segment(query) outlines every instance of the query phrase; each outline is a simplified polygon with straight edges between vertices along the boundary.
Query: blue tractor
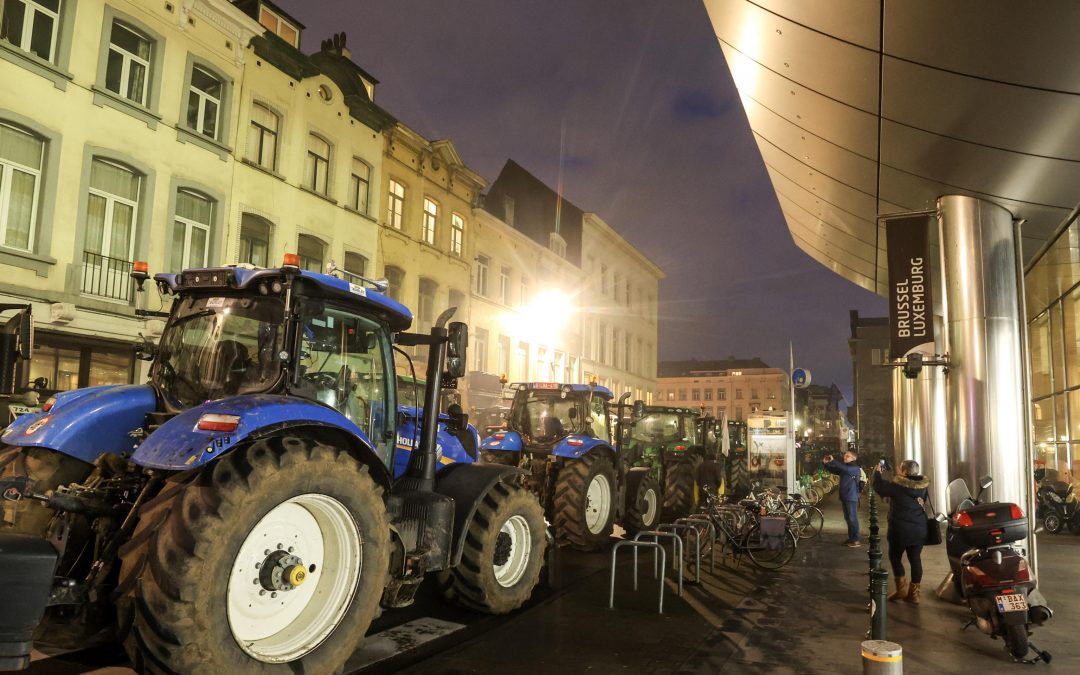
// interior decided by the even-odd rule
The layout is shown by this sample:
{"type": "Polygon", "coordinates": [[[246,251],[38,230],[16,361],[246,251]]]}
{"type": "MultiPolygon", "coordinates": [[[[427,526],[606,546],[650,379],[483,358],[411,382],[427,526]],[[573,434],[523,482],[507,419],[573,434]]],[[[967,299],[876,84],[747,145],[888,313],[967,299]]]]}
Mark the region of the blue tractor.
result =
{"type": "MultiPolygon", "coordinates": [[[[383,294],[385,282],[365,280],[360,284],[300,269],[291,254],[280,269],[211,268],[153,277],[160,294],[174,297],[159,344],[144,346],[142,357],[153,361],[148,384],[89,388],[56,394],[38,414],[20,416],[0,435],[5,527],[0,532],[0,559],[8,602],[0,621],[0,670],[26,668],[33,641],[84,645],[97,639],[121,640],[138,670],[159,673],[337,673],[355,650],[379,609],[408,605],[425,574],[436,573],[445,596],[467,607],[493,613],[509,612],[527,600],[540,577],[547,529],[537,499],[517,485],[518,469],[475,464],[477,436],[458,407],[440,415],[398,406],[393,344],[429,347],[422,409],[437,412],[441,388],[464,374],[468,328],[444,313],[429,334],[408,333],[412,318],[408,309],[383,294]]],[[[13,361],[30,357],[28,340],[10,340],[13,361]]],[[[139,288],[148,275],[136,272],[139,288]]]]}
{"type": "Polygon", "coordinates": [[[659,520],[661,492],[659,484],[647,468],[631,468],[617,449],[613,439],[621,437],[626,395],[614,406],[612,392],[602,386],[535,382],[510,385],[516,391],[507,418],[507,429],[488,436],[481,444],[483,461],[492,464],[515,466],[524,470],[521,480],[539,499],[553,527],[557,544],[581,550],[595,550],[608,541],[616,521],[631,533],[653,528],[659,520]]]}

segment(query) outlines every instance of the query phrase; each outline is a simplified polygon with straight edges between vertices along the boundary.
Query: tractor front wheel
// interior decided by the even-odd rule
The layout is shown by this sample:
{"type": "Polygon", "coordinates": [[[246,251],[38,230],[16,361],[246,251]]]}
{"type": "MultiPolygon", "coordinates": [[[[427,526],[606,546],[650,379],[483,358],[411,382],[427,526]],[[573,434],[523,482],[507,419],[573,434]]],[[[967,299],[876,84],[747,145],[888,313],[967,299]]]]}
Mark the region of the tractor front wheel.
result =
{"type": "Polygon", "coordinates": [[[669,463],[665,468],[664,503],[664,511],[667,517],[674,519],[687,516],[696,508],[696,466],[702,462],[701,457],[695,455],[690,457],[669,463]]]}
{"type": "Polygon", "coordinates": [[[439,583],[445,597],[461,606],[492,614],[504,614],[520,607],[531,595],[540,578],[547,543],[545,533],[546,526],[542,508],[534,495],[519,487],[499,482],[493,486],[478,507],[466,535],[461,561],[458,565],[439,574],[439,583]]]}
{"type": "Polygon", "coordinates": [[[566,546],[585,551],[595,550],[607,542],[613,530],[615,510],[615,473],[609,458],[587,454],[579,459],[567,461],[559,472],[555,490],[554,517],[555,537],[560,546],[566,546]]]}
{"type": "Polygon", "coordinates": [[[647,475],[642,478],[633,494],[628,494],[628,502],[623,525],[629,534],[635,534],[642,531],[653,530],[659,522],[661,510],[661,490],[659,482],[651,475],[647,475]]]}
{"type": "Polygon", "coordinates": [[[237,450],[191,476],[178,475],[141,509],[135,532],[121,550],[122,565],[117,589],[119,622],[129,656],[140,672],[225,673],[337,673],[354,650],[372,621],[387,578],[390,530],[380,492],[365,467],[342,449],[295,437],[269,438],[237,450]]]}

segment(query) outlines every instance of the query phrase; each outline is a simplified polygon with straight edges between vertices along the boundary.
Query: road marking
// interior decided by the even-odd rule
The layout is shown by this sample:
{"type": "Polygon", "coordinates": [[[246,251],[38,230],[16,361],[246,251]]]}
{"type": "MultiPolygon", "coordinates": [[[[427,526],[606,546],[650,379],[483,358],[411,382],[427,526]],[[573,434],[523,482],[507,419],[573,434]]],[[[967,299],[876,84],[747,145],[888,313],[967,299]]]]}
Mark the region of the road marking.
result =
{"type": "Polygon", "coordinates": [[[428,642],[445,636],[464,628],[464,624],[446,621],[430,617],[423,617],[391,628],[366,638],[360,648],[350,657],[347,670],[355,670],[363,668],[416,648],[428,642]]]}

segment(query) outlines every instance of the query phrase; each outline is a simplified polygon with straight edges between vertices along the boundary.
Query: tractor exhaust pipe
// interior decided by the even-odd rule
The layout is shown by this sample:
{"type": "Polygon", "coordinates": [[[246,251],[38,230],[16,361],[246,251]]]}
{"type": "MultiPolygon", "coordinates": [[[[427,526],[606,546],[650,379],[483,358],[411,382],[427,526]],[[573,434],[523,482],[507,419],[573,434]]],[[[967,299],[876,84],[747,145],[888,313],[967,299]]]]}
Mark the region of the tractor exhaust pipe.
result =
{"type": "Polygon", "coordinates": [[[439,408],[443,370],[447,352],[448,331],[446,325],[457,309],[451,307],[440,314],[430,334],[429,352],[426,368],[426,381],[419,447],[413,452],[405,477],[410,480],[410,487],[418,491],[430,491],[434,489],[437,463],[437,436],[439,417],[439,408]]]}

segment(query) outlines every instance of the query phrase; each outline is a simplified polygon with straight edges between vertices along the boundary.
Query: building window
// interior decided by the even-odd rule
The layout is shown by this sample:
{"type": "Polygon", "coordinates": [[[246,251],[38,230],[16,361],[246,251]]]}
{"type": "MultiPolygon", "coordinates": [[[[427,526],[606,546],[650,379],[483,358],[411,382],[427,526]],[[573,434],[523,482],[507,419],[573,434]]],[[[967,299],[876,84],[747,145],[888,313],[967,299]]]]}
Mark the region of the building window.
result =
{"type": "Polygon", "coordinates": [[[707,401],[711,401],[713,397],[713,391],[710,387],[703,390],[703,400],[707,401]]]}
{"type": "Polygon", "coordinates": [[[305,164],[304,179],[303,186],[307,189],[322,195],[328,194],[328,177],[331,148],[330,143],[316,134],[309,133],[307,140],[307,154],[305,164]]]}
{"type": "Polygon", "coordinates": [[[171,244],[171,270],[178,271],[189,268],[208,266],[208,253],[213,205],[213,201],[198,193],[182,189],[177,191],[173,233],[171,244]]]}
{"type": "Polygon", "coordinates": [[[511,350],[510,338],[506,336],[499,336],[497,344],[497,371],[500,376],[505,374],[509,378],[510,364],[510,348],[511,350]]]}
{"type": "Polygon", "coordinates": [[[678,391],[678,399],[681,401],[685,401],[687,398],[687,392],[685,388],[680,388],[678,391]]]}
{"type": "Polygon", "coordinates": [[[448,307],[457,309],[456,315],[461,321],[461,317],[466,317],[465,304],[466,300],[465,295],[462,291],[454,289],[449,290],[449,302],[448,307]]]}
{"type": "Polygon", "coordinates": [[[349,206],[360,213],[367,214],[369,209],[369,190],[371,174],[371,166],[355,156],[352,161],[352,171],[350,179],[349,206]]]}
{"type": "Polygon", "coordinates": [[[405,276],[404,270],[395,266],[387,265],[384,269],[384,275],[388,282],[387,295],[396,301],[401,302],[402,296],[401,292],[404,284],[405,276]]]}
{"type": "Polygon", "coordinates": [[[511,271],[509,267],[503,266],[500,271],[499,295],[501,304],[508,305],[510,304],[510,290],[511,286],[510,277],[511,271]]]}
{"type": "Polygon", "coordinates": [[[262,218],[245,212],[241,219],[241,225],[238,262],[250,264],[259,267],[267,267],[269,263],[268,257],[270,240],[271,226],[269,222],[262,218]]]}
{"type": "Polygon", "coordinates": [[[276,171],[277,149],[277,142],[280,129],[280,117],[268,107],[258,102],[253,102],[252,106],[247,148],[247,160],[270,171],[276,171]]]}
{"type": "Polygon", "coordinates": [[[105,86],[108,90],[142,106],[146,106],[149,82],[152,42],[148,37],[119,21],[114,21],[112,25],[106,67],[105,86]]]}
{"type": "Polygon", "coordinates": [[[45,142],[36,136],[0,122],[0,242],[9,247],[29,251],[33,248],[37,217],[38,196],[41,185],[41,174],[45,142]]]}
{"type": "Polygon", "coordinates": [[[751,399],[758,399],[758,393],[757,389],[753,388],[751,390],[751,399]]]}
{"type": "Polygon", "coordinates": [[[522,277],[519,286],[519,306],[525,307],[528,303],[529,293],[528,294],[529,284],[527,277],[522,277]]]}
{"type": "Polygon", "coordinates": [[[425,333],[430,332],[433,324],[435,307],[435,299],[438,287],[437,283],[429,279],[421,278],[419,281],[419,290],[417,308],[417,322],[420,332],[425,333]]]}
{"type": "Polygon", "coordinates": [[[721,401],[726,400],[726,390],[721,388],[722,389],[717,389],[717,400],[721,401]]]}
{"type": "Polygon", "coordinates": [[[196,132],[215,140],[219,140],[218,130],[223,88],[223,81],[204,69],[193,65],[192,70],[187,112],[187,126],[196,132]]]}
{"type": "Polygon", "coordinates": [[[487,372],[487,367],[486,357],[487,355],[488,331],[483,328],[476,328],[474,335],[474,370],[481,372],[487,372]]]}
{"type": "Polygon", "coordinates": [[[300,265],[301,269],[314,272],[323,272],[324,268],[325,244],[315,236],[300,234],[298,238],[298,243],[297,252],[300,258],[300,265]]]}
{"type": "Polygon", "coordinates": [[[742,395],[742,390],[740,389],[736,389],[735,392],[735,399],[738,400],[743,398],[742,395]]]}
{"type": "Polygon", "coordinates": [[[438,214],[438,204],[429,198],[425,197],[423,203],[422,238],[424,242],[431,245],[435,245],[436,233],[436,226],[438,214]]]}
{"type": "Polygon", "coordinates": [[[261,6],[260,11],[259,20],[260,24],[295,48],[299,48],[299,30],[296,26],[280,15],[265,6],[261,6]]]}
{"type": "Polygon", "coordinates": [[[127,168],[109,161],[95,158],[92,162],[87,202],[86,235],[84,251],[82,289],[84,293],[121,300],[129,300],[131,284],[128,277],[134,252],[136,223],[141,187],[141,177],[127,168]]]}
{"type": "Polygon", "coordinates": [[[488,293],[488,274],[490,263],[490,258],[486,256],[481,255],[477,257],[477,266],[476,289],[477,294],[483,297],[487,297],[488,293]]]}
{"type": "Polygon", "coordinates": [[[0,19],[0,37],[20,49],[34,54],[45,61],[55,62],[58,31],[60,19],[60,0],[6,0],[2,9],[3,15],[0,19]]]}
{"type": "Polygon", "coordinates": [[[701,391],[697,388],[693,388],[691,391],[691,401],[701,401],[701,391]]]}
{"type": "Polygon", "coordinates": [[[402,230],[404,207],[405,187],[400,183],[392,179],[389,182],[388,207],[387,224],[396,229],[402,230]]]}
{"type": "Polygon", "coordinates": [[[670,401],[674,401],[675,399],[675,390],[669,390],[667,393],[667,400],[670,401]]]}
{"type": "Polygon", "coordinates": [[[529,379],[528,368],[528,359],[529,347],[528,343],[520,342],[517,348],[517,380],[522,381],[526,381],[529,379]]]}
{"type": "Polygon", "coordinates": [[[463,216],[453,212],[451,222],[451,233],[450,252],[454,255],[461,256],[463,252],[463,243],[465,222],[463,216]]]}
{"type": "Polygon", "coordinates": [[[366,257],[356,252],[346,251],[344,259],[344,271],[352,275],[362,277],[367,275],[367,267],[368,261],[366,257]]]}

